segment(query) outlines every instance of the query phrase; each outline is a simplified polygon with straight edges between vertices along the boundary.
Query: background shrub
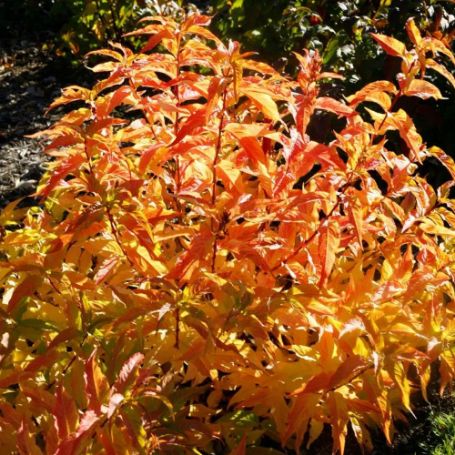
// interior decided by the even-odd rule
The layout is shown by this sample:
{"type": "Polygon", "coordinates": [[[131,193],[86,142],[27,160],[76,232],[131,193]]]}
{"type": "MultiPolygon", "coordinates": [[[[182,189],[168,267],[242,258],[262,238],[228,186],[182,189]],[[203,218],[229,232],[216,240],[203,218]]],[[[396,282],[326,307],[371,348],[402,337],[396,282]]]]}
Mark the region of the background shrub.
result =
{"type": "Polygon", "coordinates": [[[295,78],[284,75],[242,51],[238,43],[223,44],[207,27],[211,18],[192,13],[178,21],[160,16],[145,19],[131,37],[145,36],[144,47],[138,53],[118,43],[90,54],[93,72],[106,75],[91,88],[70,85],[50,107],[63,109],[61,120],[41,134],[47,138],[46,152],[54,158],[38,189],[39,205],[25,210],[13,202],[1,213],[0,276],[1,297],[0,446],[6,454],[18,449],[21,454],[125,453],[238,453],[290,450],[308,446],[330,427],[334,452],[344,450],[348,428],[363,447],[372,449],[370,429],[377,426],[392,443],[395,423],[411,412],[411,393],[419,391],[426,400],[432,365],[437,371],[441,394],[455,377],[454,205],[449,196],[455,174],[455,163],[440,147],[425,143],[412,118],[399,104],[403,98],[442,99],[441,91],[423,76],[436,70],[455,86],[449,69],[455,60],[444,40],[421,35],[412,19],[405,24],[411,45],[378,33],[372,36],[385,52],[400,62],[397,81],[377,80],[342,100],[324,95],[320,84],[338,74],[324,72],[319,54],[310,50],[296,56],[300,68],[295,78]],[[448,174],[435,190],[420,173],[427,159],[440,161],[448,174]],[[321,110],[336,118],[336,128],[317,140],[310,127],[321,110]]]}

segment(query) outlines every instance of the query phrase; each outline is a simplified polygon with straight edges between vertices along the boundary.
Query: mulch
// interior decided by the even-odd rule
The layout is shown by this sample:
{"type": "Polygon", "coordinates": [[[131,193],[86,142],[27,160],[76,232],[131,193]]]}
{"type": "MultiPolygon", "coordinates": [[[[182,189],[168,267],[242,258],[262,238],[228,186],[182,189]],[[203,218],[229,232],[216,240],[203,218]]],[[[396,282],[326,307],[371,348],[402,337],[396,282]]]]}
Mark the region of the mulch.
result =
{"type": "Polygon", "coordinates": [[[90,76],[90,72],[72,68],[67,60],[56,57],[54,53],[35,42],[24,40],[11,40],[7,42],[0,42],[0,208],[19,197],[27,196],[34,192],[38,182],[45,170],[45,162],[48,158],[43,152],[43,142],[26,136],[47,128],[56,121],[59,116],[58,111],[47,115],[45,111],[55,97],[59,96],[62,88],[71,84],[85,85],[90,76]]]}
{"type": "Polygon", "coordinates": [[[39,179],[44,171],[43,163],[45,159],[40,146],[36,140],[26,138],[25,135],[41,130],[50,125],[52,119],[44,117],[44,112],[50,100],[59,93],[61,86],[56,77],[50,73],[49,68],[50,56],[43,52],[36,44],[25,41],[9,43],[0,50],[0,207],[20,196],[24,196],[33,192],[39,179]]]}

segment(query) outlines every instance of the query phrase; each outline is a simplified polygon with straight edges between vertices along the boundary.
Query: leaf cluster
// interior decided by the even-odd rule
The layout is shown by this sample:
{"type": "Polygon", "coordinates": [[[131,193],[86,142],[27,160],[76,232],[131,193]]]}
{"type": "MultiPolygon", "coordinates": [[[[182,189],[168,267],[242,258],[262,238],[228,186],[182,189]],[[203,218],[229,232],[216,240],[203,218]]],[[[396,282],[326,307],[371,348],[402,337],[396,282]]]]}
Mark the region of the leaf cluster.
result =
{"type": "Polygon", "coordinates": [[[54,158],[38,189],[41,205],[25,210],[12,203],[1,213],[0,274],[1,303],[0,338],[0,443],[3,453],[35,454],[122,453],[264,453],[266,447],[298,448],[311,445],[328,425],[332,431],[334,452],[343,452],[349,427],[363,446],[372,449],[370,430],[379,426],[391,443],[395,421],[411,413],[411,394],[419,389],[425,398],[433,364],[438,370],[441,394],[455,377],[454,202],[448,197],[455,177],[455,163],[439,148],[426,145],[409,114],[396,106],[402,97],[442,98],[440,90],[424,78],[427,71],[437,71],[455,87],[454,77],[443,63],[454,65],[453,55],[441,39],[421,35],[413,20],[406,22],[412,49],[397,39],[377,34],[373,36],[385,52],[402,62],[396,84],[382,79],[366,85],[344,101],[320,95],[320,82],[339,75],[323,72],[320,54],[310,51],[295,55],[300,65],[296,78],[287,77],[242,51],[236,41],[226,45],[207,28],[210,17],[191,13],[181,22],[161,16],[146,17],[132,36],[146,36],[139,53],[119,44],[90,53],[97,60],[91,70],[104,75],[92,89],[70,85],[50,108],[72,106],[57,123],[42,133],[48,140],[45,152],[54,158]],[[318,142],[309,136],[309,124],[321,110],[337,117],[339,126],[328,142],[318,142]],[[436,190],[417,172],[427,158],[441,161],[451,178],[436,190]],[[389,141],[389,134],[398,135],[399,141],[389,141]]]}

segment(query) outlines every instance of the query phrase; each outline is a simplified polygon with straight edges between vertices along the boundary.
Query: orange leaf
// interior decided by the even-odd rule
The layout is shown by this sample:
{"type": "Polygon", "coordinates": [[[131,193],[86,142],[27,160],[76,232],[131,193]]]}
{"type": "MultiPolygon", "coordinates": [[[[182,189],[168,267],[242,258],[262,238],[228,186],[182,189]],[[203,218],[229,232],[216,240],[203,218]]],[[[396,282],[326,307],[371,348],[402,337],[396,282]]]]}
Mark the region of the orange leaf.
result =
{"type": "Polygon", "coordinates": [[[90,356],[85,365],[85,372],[84,374],[86,386],[86,390],[89,400],[88,409],[95,411],[98,415],[101,411],[101,403],[109,388],[107,381],[96,361],[97,350],[95,349],[90,356]]]}
{"type": "MultiPolygon", "coordinates": [[[[395,86],[392,82],[386,81],[376,81],[366,85],[361,89],[354,94],[347,98],[351,106],[355,106],[364,101],[373,101],[378,102],[382,98],[377,98],[386,94],[384,92],[395,94],[397,90],[395,86]]],[[[380,103],[383,108],[388,107],[380,103]]],[[[390,108],[390,97],[389,100],[389,104],[388,108],[390,108]]]]}
{"type": "Polygon", "coordinates": [[[262,147],[257,139],[253,137],[243,137],[238,140],[252,162],[256,165],[258,162],[265,163],[266,161],[265,155],[262,147]]]}
{"type": "Polygon", "coordinates": [[[33,373],[43,366],[48,366],[54,362],[59,356],[58,352],[54,350],[48,350],[47,352],[36,358],[29,363],[28,363],[23,372],[29,373],[33,373]]]}
{"type": "Polygon", "coordinates": [[[242,68],[242,64],[241,60],[236,60],[232,63],[234,78],[234,83],[233,81],[234,89],[234,94],[235,102],[237,102],[239,98],[240,94],[240,83],[242,79],[243,70],[242,68]]]}
{"type": "Polygon", "coordinates": [[[439,99],[443,98],[441,93],[437,87],[431,83],[421,79],[413,79],[408,86],[404,89],[404,94],[408,96],[415,96],[424,99],[432,98],[439,99]]]}
{"type": "Polygon", "coordinates": [[[331,373],[323,372],[311,377],[306,384],[299,388],[295,390],[291,395],[313,394],[321,391],[327,388],[331,378],[331,373]]]}
{"type": "Polygon", "coordinates": [[[344,104],[332,98],[328,97],[320,97],[316,99],[315,108],[331,112],[341,116],[347,116],[352,115],[355,111],[351,107],[344,104]]]}
{"type": "Polygon", "coordinates": [[[186,33],[189,33],[201,36],[207,39],[215,42],[217,46],[223,45],[222,44],[222,43],[216,35],[215,35],[206,28],[203,27],[199,25],[191,25],[186,31],[186,33]]]}
{"type": "Polygon", "coordinates": [[[61,443],[58,447],[54,455],[73,455],[80,452],[83,447],[84,441],[87,441],[93,433],[96,427],[101,420],[101,418],[92,410],[87,410],[81,418],[80,424],[76,432],[72,434],[61,443]]]}
{"type": "Polygon", "coordinates": [[[174,141],[174,143],[178,143],[186,136],[192,133],[195,129],[200,127],[205,124],[206,116],[206,109],[204,108],[198,110],[190,115],[180,128],[174,141]]]}
{"type": "Polygon", "coordinates": [[[406,51],[405,45],[400,41],[392,37],[380,34],[376,34],[372,33],[372,37],[376,40],[387,54],[398,57],[403,57],[406,51]]]}
{"type": "Polygon", "coordinates": [[[142,53],[145,53],[149,51],[154,49],[164,38],[173,38],[171,31],[166,28],[162,30],[160,30],[160,31],[149,38],[146,44],[141,50],[142,53]]]}
{"type": "Polygon", "coordinates": [[[363,232],[363,220],[362,211],[360,208],[354,207],[350,207],[349,212],[352,223],[360,245],[362,248],[363,232]]]}
{"type": "Polygon", "coordinates": [[[455,78],[453,74],[443,65],[436,62],[435,60],[431,59],[427,59],[425,63],[427,68],[428,68],[432,69],[440,74],[448,80],[455,89],[455,78]]]}
{"type": "Polygon", "coordinates": [[[242,87],[240,91],[249,98],[261,111],[266,117],[275,121],[280,121],[281,117],[276,104],[272,97],[268,94],[264,92],[259,89],[251,87],[242,87]]]}
{"type": "Polygon", "coordinates": [[[335,389],[350,381],[359,374],[367,368],[370,364],[366,359],[357,355],[352,355],[347,358],[337,369],[330,379],[328,386],[329,389],[335,389]]]}
{"type": "Polygon", "coordinates": [[[332,434],[334,443],[333,446],[333,453],[334,455],[339,448],[340,455],[344,455],[345,442],[347,431],[347,424],[349,420],[347,405],[347,400],[340,394],[336,392],[330,394],[327,399],[328,407],[331,417],[332,434]]]}
{"type": "Polygon", "coordinates": [[[50,193],[59,183],[63,179],[69,174],[74,171],[80,168],[80,166],[84,163],[86,158],[82,155],[74,155],[63,161],[60,164],[57,168],[52,174],[49,180],[45,186],[37,191],[37,194],[42,196],[47,197],[50,193]]]}
{"type": "Polygon", "coordinates": [[[443,150],[436,146],[432,146],[428,151],[429,154],[435,157],[444,165],[451,175],[454,180],[455,178],[455,163],[453,159],[453,158],[446,154],[443,150]]]}
{"type": "Polygon", "coordinates": [[[113,257],[106,259],[101,265],[94,277],[95,284],[98,285],[104,281],[107,277],[115,268],[119,260],[118,256],[113,256],[113,257]]]}
{"type": "Polygon", "coordinates": [[[97,110],[96,112],[97,116],[101,118],[107,116],[118,106],[122,103],[125,98],[131,94],[131,88],[128,86],[121,86],[101,104],[102,105],[97,106],[97,110]]]}
{"type": "Polygon", "coordinates": [[[78,412],[75,403],[61,385],[57,387],[56,396],[56,401],[54,407],[53,413],[55,420],[55,424],[57,428],[58,436],[60,440],[66,439],[76,428],[78,421],[78,412]]]}
{"type": "Polygon", "coordinates": [[[321,275],[319,283],[321,286],[325,283],[329,276],[335,263],[336,254],[340,241],[340,236],[338,223],[332,219],[326,220],[320,230],[318,250],[321,264],[321,275]]]}
{"type": "Polygon", "coordinates": [[[86,101],[90,99],[91,94],[91,90],[78,86],[74,85],[65,88],[61,97],[57,98],[50,106],[47,111],[49,111],[59,106],[67,104],[72,102],[79,101],[86,101]]]}
{"type": "Polygon", "coordinates": [[[42,455],[41,451],[37,445],[29,424],[25,417],[22,420],[21,425],[17,433],[17,448],[20,455],[42,455]]]}
{"type": "Polygon", "coordinates": [[[114,384],[115,389],[119,392],[123,393],[133,373],[140,365],[144,359],[144,354],[137,352],[130,357],[123,365],[120,371],[119,375],[114,384]]]}
{"type": "Polygon", "coordinates": [[[408,35],[410,39],[415,45],[419,47],[421,45],[422,39],[420,32],[415,23],[413,18],[411,18],[407,20],[406,25],[406,30],[408,35]]]}

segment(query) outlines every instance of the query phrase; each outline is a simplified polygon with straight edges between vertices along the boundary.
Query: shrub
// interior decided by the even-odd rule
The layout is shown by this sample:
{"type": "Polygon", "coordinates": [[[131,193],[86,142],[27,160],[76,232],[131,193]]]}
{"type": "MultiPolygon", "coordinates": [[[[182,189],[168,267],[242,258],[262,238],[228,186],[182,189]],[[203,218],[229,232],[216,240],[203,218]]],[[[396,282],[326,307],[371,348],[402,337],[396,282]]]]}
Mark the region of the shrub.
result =
{"type": "Polygon", "coordinates": [[[430,413],[427,420],[424,424],[428,429],[425,440],[420,442],[419,447],[419,453],[426,455],[455,455],[455,415],[452,413],[446,412],[451,410],[450,403],[453,408],[453,396],[449,395],[444,403],[444,407],[448,403],[449,405],[446,410],[435,407],[430,413]]]}
{"type": "Polygon", "coordinates": [[[120,41],[125,30],[128,30],[137,19],[138,9],[146,4],[144,0],[73,0],[68,3],[68,8],[71,12],[61,32],[61,39],[64,49],[70,50],[72,54],[80,55],[92,49],[107,45],[109,40],[120,41]]]}
{"type": "Polygon", "coordinates": [[[363,446],[371,449],[370,428],[380,427],[390,443],[393,438],[393,422],[411,411],[411,393],[418,388],[425,397],[431,366],[438,364],[441,393],[455,376],[453,250],[454,205],[449,196],[455,174],[455,163],[439,148],[426,146],[408,114],[396,105],[402,97],[441,98],[438,88],[423,78],[427,70],[437,70],[455,86],[453,77],[435,56],[455,62],[448,48],[435,37],[422,37],[411,19],[406,25],[414,49],[391,37],[373,35],[383,50],[402,61],[396,84],[380,80],[366,86],[344,101],[319,95],[319,81],[339,76],[321,71],[321,58],[313,51],[297,56],[301,68],[295,80],[280,75],[268,65],[251,59],[235,41],[226,46],[206,28],[210,18],[192,13],[181,23],[160,16],[148,17],[132,35],[147,35],[145,47],[137,54],[119,44],[90,54],[104,59],[91,69],[109,74],[92,88],[69,86],[50,108],[77,104],[43,135],[50,140],[45,151],[54,158],[38,189],[41,205],[22,210],[16,202],[3,210],[0,274],[2,292],[0,399],[0,445],[4,453],[30,454],[119,453],[230,453],[264,453],[265,448],[310,446],[328,424],[332,430],[334,451],[343,451],[349,427],[363,446]],[[309,138],[308,128],[320,109],[338,117],[339,127],[327,144],[309,138]],[[426,159],[440,159],[452,177],[436,191],[418,172],[426,159]]]}
{"type": "MultiPolygon", "coordinates": [[[[406,38],[404,29],[406,18],[412,15],[419,28],[433,32],[447,31],[454,18],[455,8],[446,2],[438,0],[423,2],[419,0],[410,0],[404,2],[357,0],[343,0],[334,2],[329,0],[277,0],[265,3],[258,9],[255,0],[211,0],[210,5],[216,13],[213,27],[222,36],[239,40],[248,49],[259,51],[262,58],[274,62],[283,58],[292,51],[299,51],[303,48],[317,49],[320,53],[324,63],[339,71],[343,71],[350,87],[378,78],[378,50],[370,36],[371,32],[390,34],[396,37],[406,38]]],[[[291,72],[294,68],[291,61],[287,68],[291,72]]]]}

